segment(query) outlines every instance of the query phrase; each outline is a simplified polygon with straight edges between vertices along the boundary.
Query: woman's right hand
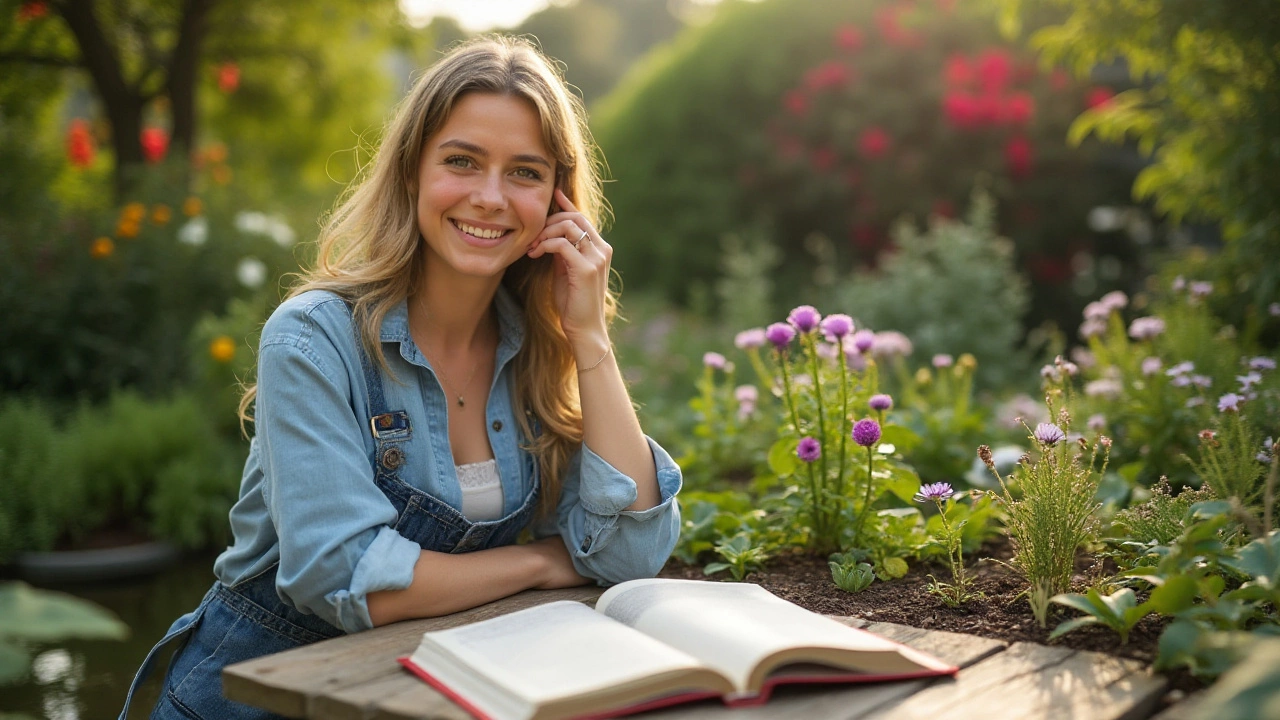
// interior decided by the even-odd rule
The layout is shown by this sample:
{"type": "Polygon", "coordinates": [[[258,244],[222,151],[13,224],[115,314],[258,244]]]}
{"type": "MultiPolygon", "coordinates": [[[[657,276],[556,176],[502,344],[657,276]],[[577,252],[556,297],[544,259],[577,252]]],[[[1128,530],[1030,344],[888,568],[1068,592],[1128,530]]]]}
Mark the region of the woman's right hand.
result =
{"type": "Polygon", "coordinates": [[[544,561],[540,581],[534,586],[538,589],[555,589],[579,586],[589,583],[589,579],[578,574],[563,540],[558,534],[532,543],[525,546],[538,555],[544,561]]]}

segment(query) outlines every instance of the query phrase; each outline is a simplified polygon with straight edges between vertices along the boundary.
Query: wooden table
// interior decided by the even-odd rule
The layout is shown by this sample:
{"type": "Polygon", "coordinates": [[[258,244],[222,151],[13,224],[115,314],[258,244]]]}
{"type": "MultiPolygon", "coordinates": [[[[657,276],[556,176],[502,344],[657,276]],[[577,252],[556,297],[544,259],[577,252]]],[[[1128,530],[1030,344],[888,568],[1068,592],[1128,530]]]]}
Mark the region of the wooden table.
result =
{"type": "MultiPolygon", "coordinates": [[[[1057,718],[1087,720],[1133,720],[1150,717],[1165,689],[1165,678],[1150,673],[1141,663],[1107,655],[1028,643],[1010,643],[967,635],[837,617],[844,624],[861,627],[932,654],[962,668],[956,677],[861,686],[779,689],[766,706],[731,710],[714,701],[657,710],[637,717],[646,720],[682,720],[722,718],[829,720],[852,718],[881,718],[934,720],[972,718],[984,720],[1057,718]]],[[[465,612],[439,618],[405,622],[334,639],[234,665],[223,670],[223,691],[228,698],[290,717],[318,720],[469,720],[468,714],[401,667],[395,658],[414,652],[424,631],[450,627],[557,600],[574,600],[593,604],[602,590],[595,587],[552,591],[529,591],[465,612]]]]}

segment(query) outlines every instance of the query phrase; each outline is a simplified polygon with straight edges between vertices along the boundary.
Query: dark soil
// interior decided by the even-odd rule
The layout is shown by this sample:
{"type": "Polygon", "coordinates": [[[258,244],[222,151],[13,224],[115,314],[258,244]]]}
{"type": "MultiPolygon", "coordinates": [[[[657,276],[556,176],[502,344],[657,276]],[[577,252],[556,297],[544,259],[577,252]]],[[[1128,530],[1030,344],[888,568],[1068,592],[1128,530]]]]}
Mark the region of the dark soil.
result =
{"type": "MultiPolygon", "coordinates": [[[[835,586],[826,559],[802,554],[782,555],[771,560],[764,570],[749,574],[744,580],[758,584],[790,602],[822,614],[857,617],[872,622],[888,622],[926,629],[970,634],[1014,642],[1032,642],[1111,654],[1151,663],[1156,655],[1158,638],[1167,621],[1149,615],[1132,630],[1127,644],[1122,644],[1116,632],[1104,627],[1085,627],[1050,642],[1048,635],[1057,624],[1078,614],[1073,611],[1055,606],[1051,609],[1047,628],[1040,628],[1025,597],[1021,595],[1026,586],[1017,573],[1002,563],[1012,555],[1006,539],[984,547],[968,570],[974,580],[974,589],[983,595],[955,609],[927,590],[932,575],[943,581],[951,581],[950,570],[943,565],[915,564],[904,578],[887,582],[877,581],[860,593],[848,593],[835,586]]],[[[729,581],[728,571],[707,578],[699,565],[691,566],[672,558],[660,573],[660,577],[729,581]]],[[[1094,567],[1094,559],[1083,555],[1078,559],[1075,580],[1083,593],[1089,578],[1106,572],[1106,568],[1094,567]]],[[[1169,674],[1172,688],[1189,693],[1204,686],[1184,671],[1169,674]]]]}

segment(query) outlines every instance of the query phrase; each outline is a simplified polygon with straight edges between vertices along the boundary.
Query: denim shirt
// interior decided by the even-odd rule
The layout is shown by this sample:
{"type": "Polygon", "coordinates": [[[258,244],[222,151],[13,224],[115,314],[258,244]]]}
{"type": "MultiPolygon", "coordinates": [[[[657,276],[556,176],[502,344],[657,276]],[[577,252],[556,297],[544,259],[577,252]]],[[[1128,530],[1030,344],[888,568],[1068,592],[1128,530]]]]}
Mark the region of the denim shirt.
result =
{"type": "MultiPolygon", "coordinates": [[[[347,304],[333,293],[312,290],[283,302],[266,322],[260,341],[255,430],[237,501],[229,514],[235,542],[214,562],[215,576],[229,586],[278,564],[276,590],[284,602],[350,633],[372,627],[366,600],[368,592],[408,588],[421,547],[395,531],[396,509],[374,482],[374,448],[357,336],[347,304]]],[[[680,516],[675,497],[683,481],[680,469],[665,450],[648,437],[662,499],[656,507],[641,511],[625,511],[637,498],[636,483],[584,445],[570,458],[555,515],[531,527],[534,538],[561,535],[578,573],[605,585],[657,574],[679,538],[680,516]]],[[[429,363],[411,338],[405,301],[384,316],[380,339],[392,376],[383,375],[387,405],[405,411],[410,421],[400,476],[409,484],[460,511],[461,494],[448,436],[448,400],[429,363]]],[[[517,510],[533,490],[535,462],[525,449],[511,400],[512,361],[524,338],[522,309],[503,287],[495,297],[500,336],[486,414],[489,441],[501,476],[504,514],[517,510]]]]}

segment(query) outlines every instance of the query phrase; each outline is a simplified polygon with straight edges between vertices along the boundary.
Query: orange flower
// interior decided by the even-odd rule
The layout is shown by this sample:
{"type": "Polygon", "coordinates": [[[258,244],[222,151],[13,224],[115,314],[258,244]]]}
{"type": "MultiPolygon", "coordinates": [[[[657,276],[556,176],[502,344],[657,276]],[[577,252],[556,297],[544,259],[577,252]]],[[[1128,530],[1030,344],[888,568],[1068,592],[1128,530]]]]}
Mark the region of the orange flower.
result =
{"type": "Polygon", "coordinates": [[[114,242],[108,237],[103,236],[96,239],[92,244],[90,248],[90,253],[92,257],[99,259],[106,258],[113,254],[115,247],[114,242]]]}
{"type": "Polygon", "coordinates": [[[206,148],[206,156],[209,161],[216,164],[220,164],[226,161],[228,156],[228,151],[226,145],[222,143],[213,143],[206,148]]]}
{"type": "Polygon", "coordinates": [[[184,202],[182,208],[184,215],[190,217],[194,217],[202,213],[202,201],[197,197],[193,196],[187,198],[184,202]]]}
{"type": "Polygon", "coordinates": [[[230,183],[232,174],[230,168],[225,165],[218,165],[212,168],[211,173],[213,180],[220,185],[226,185],[230,183]]]}
{"type": "Polygon", "coordinates": [[[168,223],[172,216],[171,209],[166,205],[162,204],[158,204],[152,208],[151,218],[153,223],[157,225],[164,225],[168,223]]]}
{"type": "Polygon", "coordinates": [[[121,219],[136,222],[140,222],[146,215],[146,207],[143,203],[137,202],[132,202],[123,207],[121,213],[121,219]]]}
{"type": "Polygon", "coordinates": [[[139,234],[140,228],[140,221],[129,218],[123,217],[119,220],[115,233],[117,237],[129,239],[134,238],[139,234]]]}
{"type": "Polygon", "coordinates": [[[235,358],[236,347],[234,341],[228,336],[223,335],[216,338],[210,343],[209,350],[210,356],[216,361],[220,363],[228,363],[235,358]]]}

